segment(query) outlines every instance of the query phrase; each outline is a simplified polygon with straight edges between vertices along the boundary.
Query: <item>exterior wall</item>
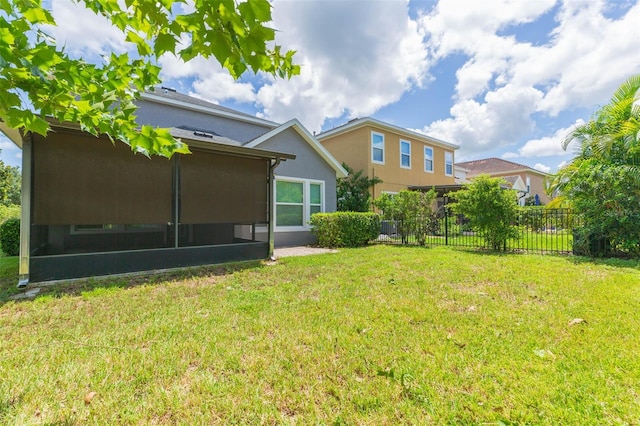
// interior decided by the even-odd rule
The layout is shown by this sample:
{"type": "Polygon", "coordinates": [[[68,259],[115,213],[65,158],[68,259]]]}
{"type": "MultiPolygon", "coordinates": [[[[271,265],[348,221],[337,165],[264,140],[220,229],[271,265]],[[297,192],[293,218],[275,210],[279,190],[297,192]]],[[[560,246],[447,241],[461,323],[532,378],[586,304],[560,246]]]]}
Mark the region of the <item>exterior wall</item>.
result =
{"type": "Polygon", "coordinates": [[[493,173],[489,175],[493,177],[508,176],[520,176],[526,188],[526,180],[528,176],[530,179],[531,192],[525,197],[538,195],[542,204],[547,204],[552,200],[546,193],[546,178],[538,174],[530,173],[523,171],[518,172],[511,172],[493,173]]]}
{"type": "Polygon", "coordinates": [[[271,130],[271,127],[260,125],[194,111],[172,106],[143,100],[137,101],[138,109],[136,112],[137,119],[136,121],[142,125],[149,125],[161,127],[176,127],[184,125],[211,131],[214,131],[220,135],[243,143],[251,140],[271,130]]]}
{"type": "MultiPolygon", "coordinates": [[[[275,178],[284,177],[306,179],[324,182],[324,190],[323,199],[325,212],[331,212],[336,210],[336,172],[294,129],[290,128],[261,144],[257,148],[290,153],[296,155],[296,159],[283,162],[274,170],[275,178]]],[[[274,234],[274,242],[276,247],[315,244],[317,241],[307,226],[305,230],[285,231],[277,227],[274,234]]]]}
{"type": "Polygon", "coordinates": [[[455,153],[453,149],[449,150],[435,144],[431,144],[394,132],[367,125],[339,135],[329,137],[320,141],[339,162],[344,162],[356,171],[361,170],[366,170],[369,177],[378,176],[383,182],[373,188],[372,194],[375,198],[383,192],[398,192],[411,186],[448,185],[455,183],[455,176],[445,176],[445,152],[455,153]],[[371,149],[371,132],[379,133],[384,135],[384,164],[373,163],[371,149]],[[411,148],[411,168],[402,168],[400,164],[400,139],[410,142],[411,148]],[[433,172],[424,172],[424,146],[429,146],[433,148],[433,172]]]}
{"type": "Polygon", "coordinates": [[[368,127],[360,127],[349,132],[332,136],[319,142],[333,155],[339,163],[346,163],[349,167],[355,171],[365,170],[370,174],[370,131],[368,127]]]}

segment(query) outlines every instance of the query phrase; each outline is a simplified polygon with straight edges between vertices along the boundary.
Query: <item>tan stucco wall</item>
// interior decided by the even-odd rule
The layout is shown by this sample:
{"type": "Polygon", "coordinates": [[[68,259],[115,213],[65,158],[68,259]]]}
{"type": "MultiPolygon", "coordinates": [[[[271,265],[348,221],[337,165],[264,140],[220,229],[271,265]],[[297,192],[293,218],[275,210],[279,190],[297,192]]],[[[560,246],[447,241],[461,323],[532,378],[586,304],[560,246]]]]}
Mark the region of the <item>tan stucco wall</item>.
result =
{"type": "MultiPolygon", "coordinates": [[[[375,198],[383,192],[398,192],[410,186],[420,186],[454,184],[455,180],[454,176],[445,176],[445,148],[433,144],[429,144],[395,132],[367,125],[344,133],[321,140],[321,142],[334,157],[340,162],[344,162],[355,170],[366,170],[369,177],[377,176],[384,182],[375,186],[372,191],[375,198]],[[371,131],[383,134],[385,145],[384,164],[373,163],[371,159],[371,131]],[[400,168],[400,139],[411,142],[411,169],[400,168]],[[424,145],[432,146],[434,153],[434,169],[433,173],[424,171],[424,145]]],[[[453,149],[448,151],[454,153],[453,149]]]]}

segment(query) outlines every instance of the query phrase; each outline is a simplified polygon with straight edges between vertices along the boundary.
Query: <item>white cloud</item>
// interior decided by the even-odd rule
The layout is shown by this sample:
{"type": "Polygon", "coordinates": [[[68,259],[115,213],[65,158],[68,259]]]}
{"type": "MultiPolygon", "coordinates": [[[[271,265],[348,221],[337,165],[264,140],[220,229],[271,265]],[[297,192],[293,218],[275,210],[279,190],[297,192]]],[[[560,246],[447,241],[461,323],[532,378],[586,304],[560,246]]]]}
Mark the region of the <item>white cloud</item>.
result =
{"type": "MultiPolygon", "coordinates": [[[[538,45],[520,41],[512,35],[500,35],[500,31],[511,28],[517,29],[520,24],[535,21],[555,5],[555,0],[528,2],[513,0],[494,0],[486,2],[469,2],[461,0],[441,1],[431,11],[420,19],[420,26],[428,35],[428,45],[433,58],[444,58],[452,54],[464,53],[469,59],[456,73],[457,83],[449,118],[438,120],[424,127],[423,132],[461,145],[461,156],[520,143],[534,127],[533,113],[555,115],[567,109],[590,108],[606,103],[610,95],[621,82],[630,75],[640,72],[640,56],[636,53],[640,35],[637,26],[640,21],[640,4],[634,4],[620,19],[612,20],[604,15],[606,4],[602,1],[566,1],[561,3],[555,18],[557,23],[546,44],[538,45]]],[[[506,153],[504,158],[543,156],[564,154],[557,141],[562,128],[555,135],[528,142],[517,152],[506,153]]]]}
{"type": "Polygon", "coordinates": [[[64,46],[70,54],[88,59],[112,52],[124,53],[133,46],[125,41],[125,35],[105,18],[97,15],[85,7],[83,3],[78,3],[67,0],[52,0],[52,13],[58,25],[54,27],[47,27],[47,32],[52,35],[60,46],[64,46]]]}
{"type": "Polygon", "coordinates": [[[545,165],[541,163],[537,163],[532,167],[537,170],[545,173],[549,173],[551,171],[551,167],[545,165]]]}
{"type": "Polygon", "coordinates": [[[576,147],[575,142],[569,143],[566,150],[562,149],[562,143],[567,136],[572,132],[575,127],[585,123],[580,119],[570,126],[565,128],[558,129],[553,135],[536,139],[529,140],[519,149],[517,153],[509,152],[504,154],[501,158],[534,157],[538,157],[557,156],[564,155],[571,152],[576,147]]]}
{"type": "Polygon", "coordinates": [[[277,34],[279,42],[288,49],[297,50],[296,60],[302,65],[301,75],[290,80],[273,80],[258,91],[258,102],[263,107],[265,116],[275,121],[284,121],[296,115],[310,130],[319,130],[325,119],[339,117],[346,113],[349,117],[368,116],[385,106],[398,101],[405,92],[413,87],[419,87],[426,81],[428,65],[424,36],[416,22],[409,18],[407,2],[401,1],[372,2],[368,1],[328,2],[313,1],[305,2],[275,1],[273,10],[274,27],[283,30],[277,34]]]}
{"type": "Polygon", "coordinates": [[[186,63],[172,54],[165,54],[159,60],[162,70],[160,76],[164,81],[169,81],[183,79],[193,79],[192,86],[193,90],[187,89],[189,94],[215,103],[220,103],[230,99],[239,102],[255,102],[256,98],[254,87],[249,83],[244,83],[234,80],[227,70],[222,67],[215,59],[206,59],[202,57],[197,57],[186,63]]]}

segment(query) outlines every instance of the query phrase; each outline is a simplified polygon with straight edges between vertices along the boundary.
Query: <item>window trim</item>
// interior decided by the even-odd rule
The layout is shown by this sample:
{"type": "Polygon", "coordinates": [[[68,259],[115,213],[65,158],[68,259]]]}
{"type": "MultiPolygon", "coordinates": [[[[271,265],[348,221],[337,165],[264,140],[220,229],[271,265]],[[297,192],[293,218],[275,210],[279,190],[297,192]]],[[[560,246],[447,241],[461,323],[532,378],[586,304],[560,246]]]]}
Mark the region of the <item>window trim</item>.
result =
{"type": "Polygon", "coordinates": [[[423,149],[423,167],[425,172],[428,173],[434,173],[434,168],[435,164],[434,159],[434,154],[435,152],[433,147],[431,146],[425,145],[423,149]],[[431,150],[431,157],[430,162],[431,160],[431,170],[428,170],[426,166],[427,155],[426,152],[427,149],[431,150]]]}
{"type": "MultiPolygon", "coordinates": [[[[309,224],[311,213],[311,202],[310,198],[311,196],[310,185],[315,184],[320,185],[321,207],[320,212],[326,212],[326,204],[325,181],[321,180],[282,176],[276,175],[274,179],[273,200],[272,199],[273,210],[274,232],[293,232],[310,231],[311,227],[309,224]],[[290,182],[303,184],[303,225],[301,226],[296,225],[292,226],[277,226],[277,182],[279,181],[290,182]]],[[[294,205],[289,203],[287,205],[294,205]]],[[[296,203],[295,205],[300,205],[296,203]]]]}
{"type": "Polygon", "coordinates": [[[400,168],[405,169],[411,169],[412,165],[412,158],[411,160],[412,154],[412,146],[411,141],[400,139],[399,142],[399,164],[400,168]],[[401,163],[403,163],[403,156],[408,156],[409,162],[409,166],[405,166],[401,163]],[[409,150],[408,154],[404,153],[403,154],[402,148],[403,144],[407,144],[409,148],[409,150]]]}
{"type": "Polygon", "coordinates": [[[445,151],[444,157],[445,169],[444,167],[445,176],[453,176],[454,174],[454,156],[453,152],[447,151],[445,151]],[[450,159],[451,172],[447,174],[448,159],[450,159]]]}
{"type": "Polygon", "coordinates": [[[385,135],[381,133],[373,131],[371,131],[371,140],[370,144],[371,148],[371,162],[374,164],[379,164],[384,165],[385,163],[385,135]],[[382,148],[378,148],[376,149],[381,149],[382,153],[382,161],[378,161],[374,159],[374,136],[380,136],[382,139],[382,148]]]}

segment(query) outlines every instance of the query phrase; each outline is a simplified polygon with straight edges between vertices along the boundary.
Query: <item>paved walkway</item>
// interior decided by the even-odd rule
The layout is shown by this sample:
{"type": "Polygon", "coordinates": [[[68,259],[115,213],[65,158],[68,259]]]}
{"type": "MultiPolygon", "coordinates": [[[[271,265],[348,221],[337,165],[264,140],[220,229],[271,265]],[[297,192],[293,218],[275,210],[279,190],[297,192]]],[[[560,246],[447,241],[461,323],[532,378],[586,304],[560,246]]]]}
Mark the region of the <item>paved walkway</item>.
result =
{"type": "Polygon", "coordinates": [[[298,246],[294,247],[290,247],[274,248],[274,256],[276,259],[281,257],[300,256],[310,255],[314,254],[331,253],[336,253],[338,250],[317,247],[303,246],[298,246]]]}

